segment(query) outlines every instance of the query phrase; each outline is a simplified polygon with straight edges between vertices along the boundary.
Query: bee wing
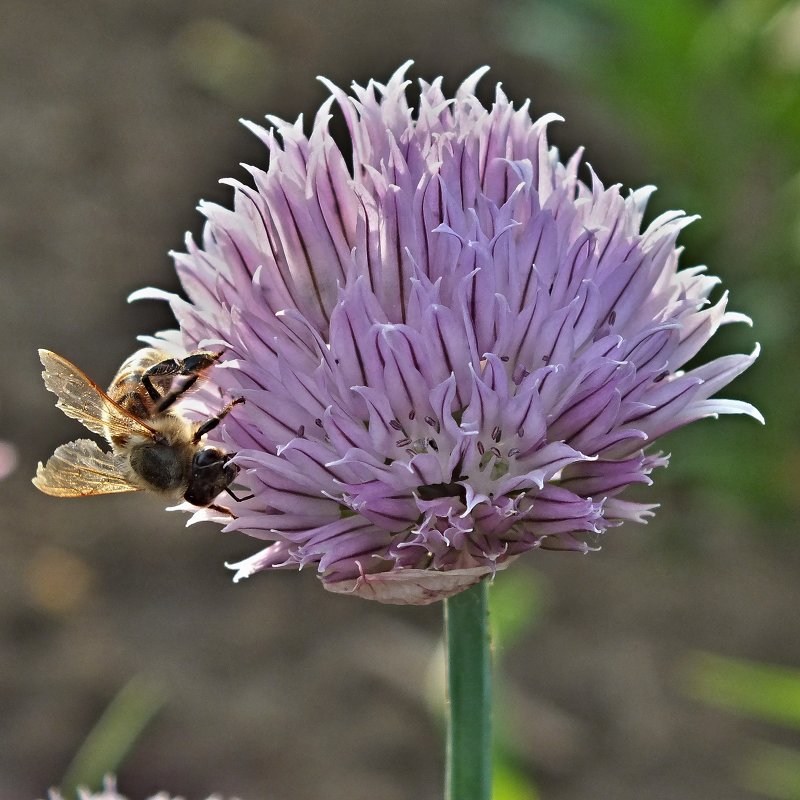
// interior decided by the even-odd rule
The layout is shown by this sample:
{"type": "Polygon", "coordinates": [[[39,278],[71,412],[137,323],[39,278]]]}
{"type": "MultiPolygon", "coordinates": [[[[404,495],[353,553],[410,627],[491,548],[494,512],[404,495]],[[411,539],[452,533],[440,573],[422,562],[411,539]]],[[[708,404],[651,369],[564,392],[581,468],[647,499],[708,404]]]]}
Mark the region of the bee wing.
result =
{"type": "Polygon", "coordinates": [[[112,400],[101,388],[76,366],[64,358],[50,351],[41,349],[39,353],[41,361],[45,368],[43,375],[46,388],[58,396],[57,406],[67,415],[78,420],[91,431],[105,437],[139,435],[154,438],[156,434],[152,429],[112,400]]]}
{"type": "Polygon", "coordinates": [[[93,440],[81,439],[58,447],[45,466],[40,462],[33,483],[40,490],[49,495],[60,497],[75,497],[137,491],[141,488],[128,482],[121,467],[120,459],[112,453],[101,450],[93,440]]]}

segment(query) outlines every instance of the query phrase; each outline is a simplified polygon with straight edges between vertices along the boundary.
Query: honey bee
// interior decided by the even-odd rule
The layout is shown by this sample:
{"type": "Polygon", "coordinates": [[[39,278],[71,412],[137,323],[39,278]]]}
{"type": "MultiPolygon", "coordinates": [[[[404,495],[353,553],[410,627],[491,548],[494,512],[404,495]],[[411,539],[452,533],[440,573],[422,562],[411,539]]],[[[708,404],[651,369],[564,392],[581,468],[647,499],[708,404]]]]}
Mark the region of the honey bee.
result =
{"type": "Polygon", "coordinates": [[[240,470],[231,460],[234,455],[203,443],[203,439],[243,398],[233,399],[216,415],[204,421],[192,422],[170,408],[219,358],[222,353],[196,352],[179,359],[153,348],[145,348],[135,353],[123,363],[106,392],[67,359],[47,350],[39,350],[45,386],[59,397],[57,405],[66,415],[78,420],[89,430],[104,437],[112,447],[110,451],[102,450],[93,440],[81,439],[59,446],[45,465],[39,464],[33,484],[44,493],[61,498],[149,490],[172,499],[183,499],[196,506],[205,507],[236,517],[230,510],[213,502],[223,490],[239,501],[229,487],[240,470]]]}

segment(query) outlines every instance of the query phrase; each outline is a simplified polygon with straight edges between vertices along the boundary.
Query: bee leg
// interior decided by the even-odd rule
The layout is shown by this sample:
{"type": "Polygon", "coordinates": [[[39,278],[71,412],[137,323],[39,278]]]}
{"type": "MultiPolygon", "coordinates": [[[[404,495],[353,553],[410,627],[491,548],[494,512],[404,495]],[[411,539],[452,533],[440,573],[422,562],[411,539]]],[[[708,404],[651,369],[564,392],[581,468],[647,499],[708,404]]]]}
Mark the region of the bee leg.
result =
{"type": "MultiPolygon", "coordinates": [[[[163,397],[152,383],[151,376],[157,376],[179,374],[180,370],[179,363],[174,359],[168,359],[152,366],[143,373],[141,381],[151,399],[159,405],[157,407],[159,411],[164,410],[165,406],[163,404],[164,400],[169,397],[171,393],[163,397]]],[[[180,391],[186,391],[182,386],[180,391]]],[[[176,398],[172,399],[169,404],[176,398]]]]}
{"type": "Polygon", "coordinates": [[[256,495],[253,493],[243,497],[238,497],[230,488],[226,487],[224,491],[237,502],[240,502],[251,499],[256,495]]]}
{"type": "Polygon", "coordinates": [[[152,386],[148,375],[143,375],[142,382],[155,401],[158,400],[157,410],[160,412],[167,409],[193,385],[198,379],[200,375],[194,375],[189,378],[177,389],[171,391],[163,396],[157,395],[154,397],[148,386],[152,386]]]}
{"type": "Polygon", "coordinates": [[[146,370],[142,377],[142,382],[146,390],[152,399],[158,403],[158,411],[163,411],[170,406],[196,382],[202,373],[215,363],[223,353],[221,351],[215,353],[201,352],[190,355],[183,359],[170,358],[153,365],[146,370]],[[170,376],[172,375],[188,376],[187,380],[176,389],[170,391],[162,397],[153,384],[151,378],[158,376],[170,376]]]}
{"type": "Polygon", "coordinates": [[[214,504],[209,504],[206,508],[225,514],[235,519],[237,518],[236,514],[235,514],[229,509],[225,507],[214,504]]]}
{"type": "Polygon", "coordinates": [[[156,388],[155,388],[150,379],[148,375],[143,375],[142,379],[142,383],[151,399],[155,402],[161,401],[162,397],[156,388]]]}
{"type": "Polygon", "coordinates": [[[213,365],[222,355],[224,351],[216,352],[200,352],[189,355],[179,362],[181,369],[181,374],[186,375],[198,375],[213,365]]]}
{"type": "Polygon", "coordinates": [[[181,375],[186,376],[198,376],[213,365],[222,356],[222,351],[218,352],[200,352],[189,355],[182,359],[172,358],[166,359],[151,366],[144,372],[145,376],[181,375]]]}
{"type": "Polygon", "coordinates": [[[201,424],[196,431],[193,437],[193,443],[197,443],[207,433],[217,427],[223,418],[231,411],[234,406],[241,404],[245,402],[245,398],[239,397],[228,403],[216,416],[212,417],[201,424]]]}

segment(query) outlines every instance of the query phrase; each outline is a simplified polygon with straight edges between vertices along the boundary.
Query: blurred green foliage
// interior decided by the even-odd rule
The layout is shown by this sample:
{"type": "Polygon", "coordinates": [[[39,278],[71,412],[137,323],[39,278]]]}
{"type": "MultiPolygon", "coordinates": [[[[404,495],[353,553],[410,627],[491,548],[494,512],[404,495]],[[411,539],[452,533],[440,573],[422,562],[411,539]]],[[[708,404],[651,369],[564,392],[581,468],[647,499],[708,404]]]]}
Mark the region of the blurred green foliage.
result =
{"type": "Polygon", "coordinates": [[[784,519],[798,511],[797,481],[800,476],[800,426],[796,409],[800,383],[800,352],[797,347],[797,305],[800,293],[800,3],[769,0],[661,0],[653,4],[634,0],[515,0],[507,6],[505,33],[510,47],[519,54],[544,62],[576,90],[591,112],[620,133],[620,152],[630,153],[633,165],[625,181],[659,185],[651,206],[652,215],[673,207],[703,216],[681,238],[687,250],[683,265],[705,263],[733,289],[732,307],[754,317],[755,332],[736,325],[707,346],[701,359],[731,351],[750,351],[754,338],[765,346],[759,362],[727,394],[755,402],[767,418],[766,430],[743,419],[694,426],[666,440],[676,453],[671,478],[702,483],[710,474],[732,503],[741,502],[736,512],[747,515],[746,505],[763,518],[784,519]]]}
{"type": "Polygon", "coordinates": [[[101,791],[104,776],[116,772],[133,750],[139,739],[166,703],[166,696],[163,688],[152,678],[139,673],[126,683],[111,701],[83,742],[68,768],[60,787],[64,798],[72,798],[80,786],[93,791],[101,791]]]}
{"type": "Polygon", "coordinates": [[[228,102],[248,106],[261,106],[266,89],[270,86],[275,65],[275,55],[266,43],[222,19],[214,17],[200,17],[187,24],[176,36],[171,44],[171,54],[181,72],[192,84],[213,96],[222,98],[228,102]]]}
{"type": "Polygon", "coordinates": [[[532,570],[510,570],[502,575],[502,578],[492,583],[489,594],[491,634],[494,650],[509,648],[523,635],[535,627],[544,612],[545,590],[543,582],[532,570]]]}
{"type": "Polygon", "coordinates": [[[776,800],[800,800],[800,752],[789,748],[763,743],[757,743],[752,754],[739,768],[740,781],[746,789],[776,800]]]}
{"type": "Polygon", "coordinates": [[[489,614],[494,661],[494,703],[493,800],[536,800],[539,796],[527,770],[521,762],[523,757],[515,743],[509,722],[508,694],[505,690],[507,678],[503,673],[503,653],[508,651],[521,637],[535,628],[545,610],[546,584],[533,570],[523,570],[509,570],[491,584],[489,592],[489,614]]]}
{"type": "Polygon", "coordinates": [[[515,767],[512,762],[501,756],[495,756],[494,767],[492,800],[537,800],[540,796],[523,771],[515,767]]]}
{"type": "Polygon", "coordinates": [[[694,653],[687,657],[680,670],[684,690],[691,696],[711,705],[781,725],[800,730],[800,669],[796,669],[725,657],[709,653],[694,653]]]}
{"type": "MultiPolygon", "coordinates": [[[[698,652],[689,654],[683,661],[678,671],[678,677],[684,692],[693,698],[708,705],[795,730],[800,730],[800,669],[796,669],[726,657],[710,653],[698,652]]],[[[737,767],[739,782],[752,791],[777,800],[800,800],[800,751],[762,742],[755,742],[750,753],[737,767]]]]}

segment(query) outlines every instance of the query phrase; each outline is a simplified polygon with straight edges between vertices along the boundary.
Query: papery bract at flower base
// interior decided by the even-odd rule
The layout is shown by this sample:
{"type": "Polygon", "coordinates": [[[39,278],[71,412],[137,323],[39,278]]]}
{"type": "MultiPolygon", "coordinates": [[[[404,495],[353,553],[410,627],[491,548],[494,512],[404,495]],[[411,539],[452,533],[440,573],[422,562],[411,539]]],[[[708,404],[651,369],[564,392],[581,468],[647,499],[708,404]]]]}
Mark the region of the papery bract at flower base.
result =
{"type": "Polygon", "coordinates": [[[518,556],[513,556],[489,567],[477,567],[466,569],[438,570],[410,568],[365,574],[356,579],[331,582],[326,584],[326,588],[335,593],[347,594],[394,604],[427,604],[443,599],[472,586],[488,576],[508,566],[518,556]]]}
{"type": "Polygon", "coordinates": [[[678,270],[677,234],[693,219],[678,211],[665,213],[640,230],[650,186],[622,196],[618,186],[606,188],[591,170],[588,186],[578,178],[581,152],[563,164],[545,136],[553,114],[532,121],[526,103],[516,110],[499,88],[489,110],[474,97],[479,70],[448,100],[439,81],[422,82],[418,110],[409,108],[404,66],[384,85],[354,86],[352,98],[333,85],[307,137],[300,118],[294,125],[269,116],[269,131],[248,123],[270,151],[267,171],[251,167],[252,186],[232,180],[234,209],[201,203],[207,222],[200,247],[190,237],[174,262],[189,301],[151,289],[135,295],[169,299],[181,330],[164,337],[182,349],[222,342],[227,352],[200,400],[207,412],[219,406],[219,388],[248,402],[225,420],[223,441],[237,456],[253,498],[236,506],[239,518],[227,526],[274,543],[235,567],[237,579],[267,568],[316,566],[326,587],[395,602],[428,602],[459,591],[528,549],[566,549],[587,552],[606,529],[628,520],[644,522],[654,507],[620,498],[628,485],[651,483],[650,473],[668,459],[650,448],[659,436],[700,418],[726,413],[760,414],[745,402],[711,398],[752,363],[758,353],[722,357],[687,372],[680,371],[722,324],[748,318],[726,311],[727,293],[712,305],[707,298],[718,281],[698,268],[678,270]],[[334,103],[345,117],[351,141],[342,153],[327,130],[334,103]]]}

